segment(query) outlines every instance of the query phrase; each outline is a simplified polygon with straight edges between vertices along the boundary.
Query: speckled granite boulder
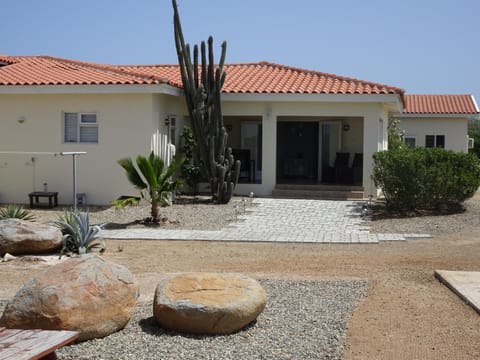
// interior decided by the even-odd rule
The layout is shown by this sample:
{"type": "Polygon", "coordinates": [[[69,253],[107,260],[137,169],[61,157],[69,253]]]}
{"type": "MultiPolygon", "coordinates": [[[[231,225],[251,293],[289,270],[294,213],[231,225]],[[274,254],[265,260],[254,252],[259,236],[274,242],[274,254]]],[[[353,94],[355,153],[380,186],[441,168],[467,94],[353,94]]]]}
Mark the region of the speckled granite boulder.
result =
{"type": "Polygon", "coordinates": [[[126,267],[105,261],[99,256],[92,253],[72,258],[49,268],[32,279],[10,300],[0,320],[0,326],[5,326],[9,328],[59,330],[75,330],[81,332],[79,340],[85,340],[106,336],[123,328],[131,318],[138,294],[136,282],[132,274],[126,267]]]}
{"type": "Polygon", "coordinates": [[[154,316],[159,325],[167,329],[182,332],[202,334],[229,334],[237,331],[254,321],[263,310],[266,304],[266,294],[263,288],[256,280],[242,275],[211,273],[185,273],[168,276],[158,284],[155,293],[153,307],[154,316]]]}
{"type": "Polygon", "coordinates": [[[53,226],[17,219],[5,219],[0,221],[0,256],[9,253],[13,255],[24,254],[34,254],[54,252],[60,249],[62,240],[62,234],[60,230],[53,226]]]}

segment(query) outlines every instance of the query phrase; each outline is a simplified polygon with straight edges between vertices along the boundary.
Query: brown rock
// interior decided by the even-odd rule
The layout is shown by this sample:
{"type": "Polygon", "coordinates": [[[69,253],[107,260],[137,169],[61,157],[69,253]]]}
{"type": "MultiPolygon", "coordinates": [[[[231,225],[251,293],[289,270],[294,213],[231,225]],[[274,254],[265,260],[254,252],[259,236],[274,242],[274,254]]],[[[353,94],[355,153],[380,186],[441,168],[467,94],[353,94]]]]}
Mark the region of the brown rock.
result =
{"type": "Polygon", "coordinates": [[[32,329],[36,328],[50,330],[73,330],[81,332],[79,340],[84,340],[106,336],[123,328],[131,318],[138,295],[134,277],[128,269],[123,266],[107,262],[96,254],[88,254],[72,258],[51,267],[28,282],[24,286],[9,302],[0,320],[0,324],[9,328],[32,329]]]}
{"type": "Polygon", "coordinates": [[[229,334],[239,330],[255,320],[263,310],[266,304],[266,293],[257,281],[246,276],[230,274],[204,273],[185,273],[171,275],[162,280],[156,288],[153,306],[153,311],[156,321],[164,328],[181,332],[205,334],[229,334]]]}
{"type": "Polygon", "coordinates": [[[5,219],[0,221],[0,256],[3,256],[7,252],[14,255],[23,254],[33,254],[54,252],[60,249],[62,240],[62,234],[60,230],[53,226],[16,219],[5,219]]]}

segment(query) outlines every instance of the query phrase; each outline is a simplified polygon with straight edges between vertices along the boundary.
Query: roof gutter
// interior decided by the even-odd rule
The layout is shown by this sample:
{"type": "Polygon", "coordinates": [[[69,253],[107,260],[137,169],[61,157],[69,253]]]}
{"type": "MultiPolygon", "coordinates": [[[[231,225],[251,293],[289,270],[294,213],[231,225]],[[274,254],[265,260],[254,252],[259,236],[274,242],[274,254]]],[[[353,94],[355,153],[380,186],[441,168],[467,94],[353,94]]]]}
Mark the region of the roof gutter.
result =
{"type": "Polygon", "coordinates": [[[162,94],[166,94],[176,96],[181,96],[181,89],[167,84],[137,85],[114,84],[108,85],[4,85],[0,86],[0,94],[84,94],[143,94],[147,93],[162,94]]]}

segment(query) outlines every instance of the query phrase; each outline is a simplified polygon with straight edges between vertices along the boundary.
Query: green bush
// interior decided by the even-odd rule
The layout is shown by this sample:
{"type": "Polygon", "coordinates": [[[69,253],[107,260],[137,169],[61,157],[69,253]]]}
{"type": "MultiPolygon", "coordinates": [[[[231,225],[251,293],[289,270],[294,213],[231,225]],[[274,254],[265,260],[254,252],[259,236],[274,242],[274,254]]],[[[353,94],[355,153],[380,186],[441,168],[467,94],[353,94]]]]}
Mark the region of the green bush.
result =
{"type": "Polygon", "coordinates": [[[192,129],[188,126],[184,126],[184,128],[181,136],[183,141],[183,145],[181,149],[185,156],[185,160],[181,167],[181,176],[193,193],[193,195],[198,195],[198,188],[199,184],[202,180],[201,170],[198,158],[196,161],[194,150],[196,145],[196,141],[192,129]]]}
{"type": "Polygon", "coordinates": [[[374,161],[373,178],[375,185],[382,189],[389,210],[400,212],[420,210],[430,210],[459,205],[462,202],[473,195],[480,185],[480,160],[474,155],[450,151],[438,148],[400,148],[392,150],[375,153],[373,157],[374,161]]]}
{"type": "Polygon", "coordinates": [[[35,216],[29,211],[25,209],[24,209],[22,205],[12,204],[5,206],[5,208],[0,208],[0,220],[5,219],[13,218],[28,221],[35,221],[35,216]]]}

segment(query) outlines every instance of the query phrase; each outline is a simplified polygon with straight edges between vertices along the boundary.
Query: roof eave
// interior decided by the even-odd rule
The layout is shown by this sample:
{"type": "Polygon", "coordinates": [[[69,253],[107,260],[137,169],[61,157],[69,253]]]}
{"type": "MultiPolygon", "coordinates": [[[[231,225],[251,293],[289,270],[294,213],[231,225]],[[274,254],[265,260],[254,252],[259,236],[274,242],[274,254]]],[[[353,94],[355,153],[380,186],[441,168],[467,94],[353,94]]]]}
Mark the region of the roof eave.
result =
{"type": "Polygon", "coordinates": [[[264,102],[268,101],[279,102],[338,102],[361,103],[386,103],[395,104],[395,107],[401,109],[401,94],[320,94],[288,93],[222,93],[222,101],[241,102],[264,102]]]}
{"type": "Polygon", "coordinates": [[[103,94],[119,94],[140,93],[165,94],[177,96],[181,96],[181,89],[167,84],[115,84],[113,85],[0,85],[0,94],[103,94]]]}
{"type": "Polygon", "coordinates": [[[395,117],[400,118],[452,118],[467,119],[478,116],[478,112],[477,114],[471,113],[397,113],[396,112],[395,117]]]}

